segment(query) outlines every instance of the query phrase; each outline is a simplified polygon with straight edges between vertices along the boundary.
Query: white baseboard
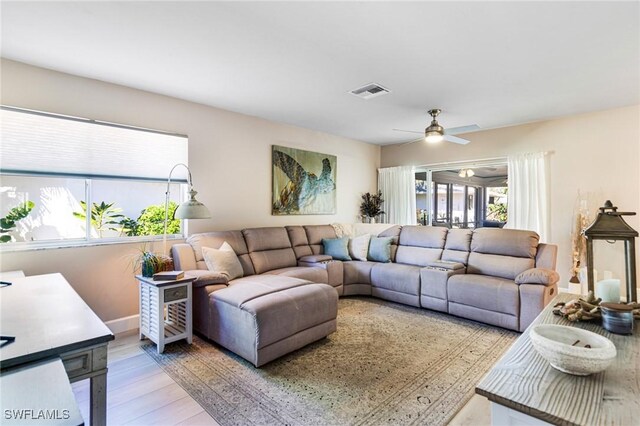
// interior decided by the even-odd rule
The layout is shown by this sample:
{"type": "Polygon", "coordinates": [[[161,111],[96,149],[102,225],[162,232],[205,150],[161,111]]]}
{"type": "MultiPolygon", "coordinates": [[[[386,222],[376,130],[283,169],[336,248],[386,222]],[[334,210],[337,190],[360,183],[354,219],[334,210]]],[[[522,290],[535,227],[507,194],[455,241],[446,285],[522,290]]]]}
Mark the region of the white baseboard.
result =
{"type": "Polygon", "coordinates": [[[139,325],[139,314],[121,318],[105,322],[107,326],[112,332],[112,333],[116,334],[132,330],[138,329],[139,325]]]}

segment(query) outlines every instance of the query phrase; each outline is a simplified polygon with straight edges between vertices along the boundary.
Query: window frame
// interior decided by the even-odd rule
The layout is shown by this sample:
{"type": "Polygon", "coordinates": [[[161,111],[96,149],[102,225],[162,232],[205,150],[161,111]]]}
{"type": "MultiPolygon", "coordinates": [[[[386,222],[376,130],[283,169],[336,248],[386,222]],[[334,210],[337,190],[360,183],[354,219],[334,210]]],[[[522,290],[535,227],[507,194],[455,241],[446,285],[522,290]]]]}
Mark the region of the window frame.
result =
{"type": "MultiPolygon", "coordinates": [[[[0,253],[50,249],[98,246],[120,244],[145,243],[163,241],[163,234],[140,236],[125,236],[101,238],[91,238],[91,215],[86,214],[85,234],[84,238],[10,242],[0,244],[0,253]]],[[[116,176],[86,175],[62,174],[37,172],[17,172],[1,171],[0,178],[11,176],[60,178],[84,180],[84,198],[89,209],[94,201],[92,197],[92,183],[97,180],[106,181],[124,180],[133,182],[154,183],[160,183],[166,185],[167,181],[151,178],[120,177],[116,176]]],[[[186,201],[188,186],[187,182],[182,180],[172,180],[171,185],[179,185],[179,204],[186,201]]],[[[186,221],[181,219],[181,234],[167,234],[167,240],[184,240],[188,234],[186,221]]]]}

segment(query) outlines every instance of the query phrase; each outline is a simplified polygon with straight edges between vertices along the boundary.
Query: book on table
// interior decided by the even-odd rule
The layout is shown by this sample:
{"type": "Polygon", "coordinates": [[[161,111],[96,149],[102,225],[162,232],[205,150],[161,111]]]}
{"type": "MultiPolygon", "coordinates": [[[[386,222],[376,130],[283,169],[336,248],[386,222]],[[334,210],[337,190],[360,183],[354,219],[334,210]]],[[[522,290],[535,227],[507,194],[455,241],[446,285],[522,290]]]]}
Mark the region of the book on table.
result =
{"type": "Polygon", "coordinates": [[[153,274],[153,278],[155,280],[163,281],[174,280],[178,280],[183,278],[184,276],[184,272],[182,271],[164,271],[153,274]]]}

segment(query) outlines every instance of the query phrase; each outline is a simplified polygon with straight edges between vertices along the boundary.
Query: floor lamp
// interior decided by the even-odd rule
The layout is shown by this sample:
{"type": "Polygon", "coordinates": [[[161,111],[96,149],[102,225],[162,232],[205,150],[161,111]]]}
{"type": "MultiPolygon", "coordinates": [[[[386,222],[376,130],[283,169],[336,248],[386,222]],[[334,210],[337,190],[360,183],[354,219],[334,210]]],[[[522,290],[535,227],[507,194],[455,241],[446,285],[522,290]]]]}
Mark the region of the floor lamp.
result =
{"type": "Polygon", "coordinates": [[[168,212],[170,196],[170,187],[172,174],[177,167],[182,166],[186,168],[188,173],[189,194],[190,196],[189,200],[179,205],[174,212],[172,219],[207,219],[212,217],[207,207],[195,198],[197,192],[193,189],[191,172],[188,166],[182,163],[177,163],[171,170],[169,174],[167,185],[165,204],[164,232],[163,235],[163,254],[167,256],[167,238],[168,212]]]}

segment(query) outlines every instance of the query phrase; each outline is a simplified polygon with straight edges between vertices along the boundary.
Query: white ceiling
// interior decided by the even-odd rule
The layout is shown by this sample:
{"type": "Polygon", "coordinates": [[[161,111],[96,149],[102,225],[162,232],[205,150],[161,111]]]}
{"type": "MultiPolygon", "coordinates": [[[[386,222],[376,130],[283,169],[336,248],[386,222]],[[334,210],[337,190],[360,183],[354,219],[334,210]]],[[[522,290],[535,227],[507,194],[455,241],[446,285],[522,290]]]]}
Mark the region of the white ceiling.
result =
{"type": "Polygon", "coordinates": [[[234,111],[379,144],[407,141],[413,135],[391,131],[395,128],[422,130],[427,124],[426,110],[434,106],[444,109],[439,122],[448,128],[476,123],[485,129],[640,103],[640,2],[199,2],[2,2],[2,56],[13,60],[177,97],[234,111]],[[391,94],[364,101],[346,92],[373,81],[391,89],[391,94]]]}

